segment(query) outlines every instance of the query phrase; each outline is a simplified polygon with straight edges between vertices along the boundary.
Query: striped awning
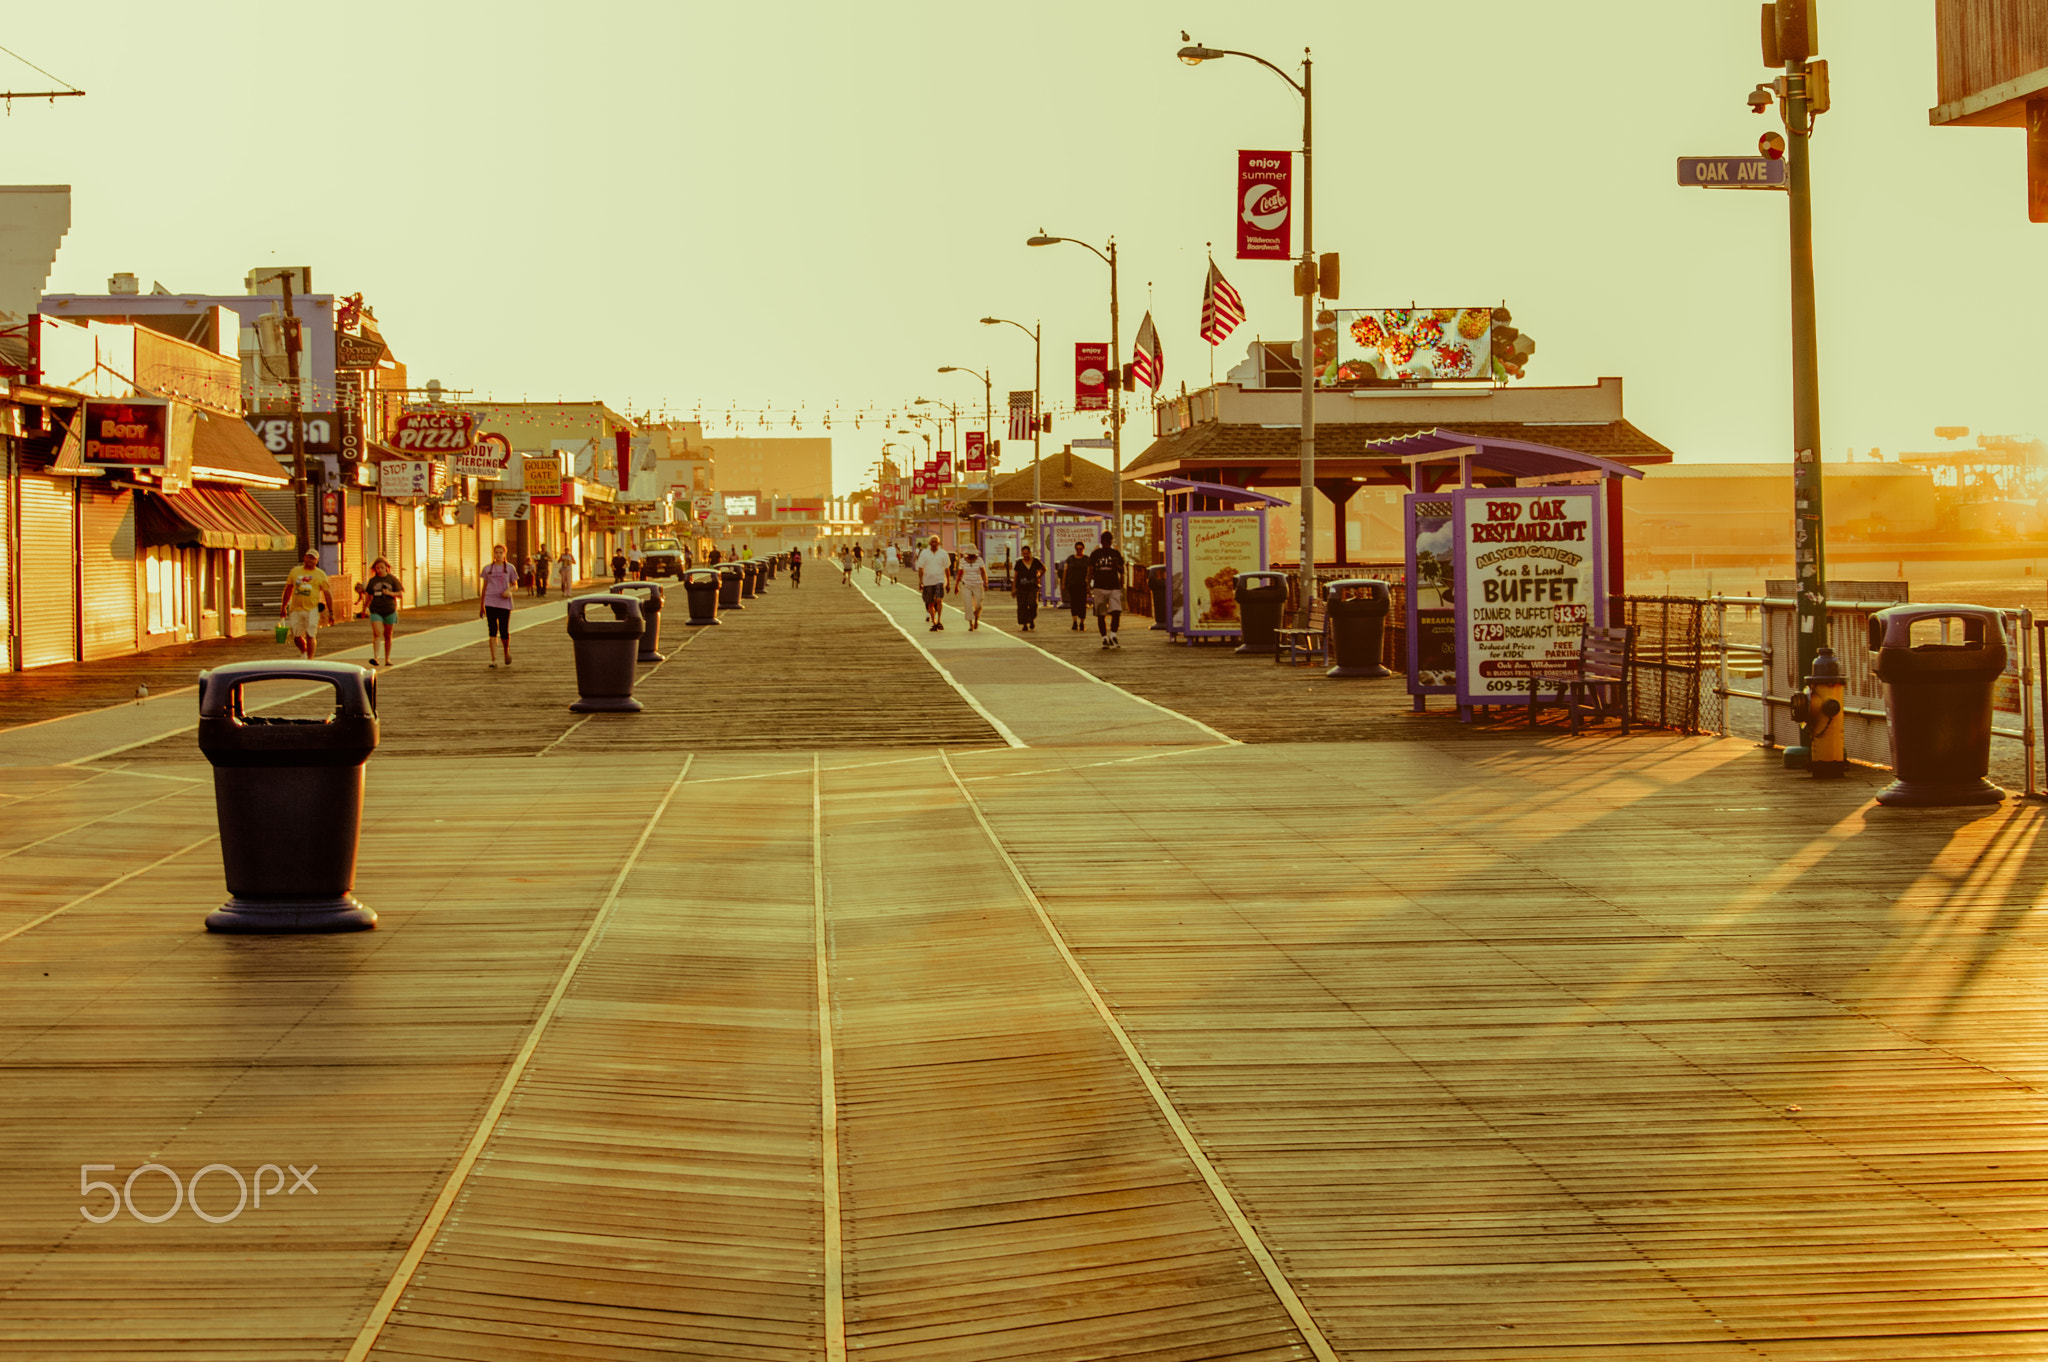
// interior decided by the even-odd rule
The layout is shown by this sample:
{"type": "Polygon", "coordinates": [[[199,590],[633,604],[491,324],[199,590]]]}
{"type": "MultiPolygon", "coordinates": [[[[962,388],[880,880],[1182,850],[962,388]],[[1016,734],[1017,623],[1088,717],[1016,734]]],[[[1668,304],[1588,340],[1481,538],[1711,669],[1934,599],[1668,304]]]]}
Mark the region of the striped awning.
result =
{"type": "Polygon", "coordinates": [[[142,545],[167,545],[240,550],[289,550],[295,546],[295,535],[279,523],[241,487],[203,486],[171,493],[151,491],[141,493],[136,524],[137,542],[142,545]]]}

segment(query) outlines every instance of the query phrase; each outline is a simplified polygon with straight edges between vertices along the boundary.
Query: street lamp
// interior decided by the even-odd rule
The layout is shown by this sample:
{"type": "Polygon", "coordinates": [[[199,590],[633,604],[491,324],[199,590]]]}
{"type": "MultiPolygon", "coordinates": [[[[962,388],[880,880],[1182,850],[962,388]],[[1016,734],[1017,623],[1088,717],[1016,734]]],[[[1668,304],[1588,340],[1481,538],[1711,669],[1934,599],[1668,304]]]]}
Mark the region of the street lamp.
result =
{"type": "Polygon", "coordinates": [[[1312,86],[1312,62],[1305,47],[1299,83],[1280,68],[1255,54],[1190,43],[1178,50],[1178,59],[1191,66],[1228,56],[1244,57],[1261,64],[1279,77],[1303,99],[1302,157],[1303,161],[1303,196],[1301,262],[1297,270],[1296,288],[1302,299],[1302,329],[1299,361],[1301,393],[1300,443],[1300,524],[1299,625],[1307,628],[1314,587],[1313,575],[1315,471],[1314,382],[1315,258],[1313,253],[1312,86]]]}
{"type": "Polygon", "coordinates": [[[1107,264],[1110,271],[1110,309],[1112,328],[1110,367],[1112,406],[1113,526],[1117,532],[1117,542],[1121,548],[1123,522],[1122,516],[1121,426],[1123,419],[1121,401],[1123,386],[1119,347],[1119,310],[1117,280],[1117,247],[1114,238],[1109,239],[1107,254],[1084,240],[1046,235],[1042,231],[1027,240],[1027,245],[1037,247],[1065,242],[1084,246],[1107,264]]]}
{"type": "MultiPolygon", "coordinates": [[[[949,420],[951,428],[951,441],[953,448],[950,456],[951,460],[959,460],[958,408],[951,404],[920,397],[913,399],[912,405],[925,406],[935,410],[931,413],[910,413],[911,420],[929,419],[936,427],[949,420]],[[938,417],[935,412],[942,409],[948,414],[945,418],[938,417]]],[[[949,462],[947,486],[954,485],[958,480],[955,474],[960,471],[956,463],[949,462]]],[[[949,502],[942,498],[941,506],[950,506],[949,502]]],[[[957,545],[959,532],[956,527],[955,536],[957,545]]]]}
{"type": "Polygon", "coordinates": [[[989,515],[992,521],[994,514],[994,476],[996,461],[993,454],[992,429],[992,370],[976,371],[966,367],[946,365],[938,368],[937,372],[942,374],[959,372],[982,378],[985,392],[984,415],[984,473],[987,484],[989,515]]]}
{"type": "Polygon", "coordinates": [[[1040,440],[1042,424],[1042,348],[1041,339],[1042,321],[1029,328],[1013,320],[987,316],[979,320],[982,325],[1008,324],[1028,334],[1034,341],[1034,382],[1031,424],[1033,448],[1032,510],[1033,553],[1042,553],[1042,513],[1034,507],[1042,498],[1040,463],[1040,440]]]}

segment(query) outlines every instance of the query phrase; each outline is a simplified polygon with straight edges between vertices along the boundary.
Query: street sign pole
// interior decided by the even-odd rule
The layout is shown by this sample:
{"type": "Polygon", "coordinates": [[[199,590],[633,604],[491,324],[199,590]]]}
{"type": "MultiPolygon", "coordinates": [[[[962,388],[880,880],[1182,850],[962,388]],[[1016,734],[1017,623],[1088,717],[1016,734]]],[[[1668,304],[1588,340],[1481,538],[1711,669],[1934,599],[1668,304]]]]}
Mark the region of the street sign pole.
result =
{"type": "MultiPolygon", "coordinates": [[[[1812,233],[1807,66],[1804,61],[1787,60],[1783,109],[1787,139],[1792,340],[1794,541],[1797,588],[1795,690],[1804,686],[1818,648],[1827,643],[1827,612],[1815,286],[1812,233]]],[[[1802,732],[1802,747],[1785,753],[1788,766],[1804,764],[1811,738],[1810,729],[1802,732]]]]}

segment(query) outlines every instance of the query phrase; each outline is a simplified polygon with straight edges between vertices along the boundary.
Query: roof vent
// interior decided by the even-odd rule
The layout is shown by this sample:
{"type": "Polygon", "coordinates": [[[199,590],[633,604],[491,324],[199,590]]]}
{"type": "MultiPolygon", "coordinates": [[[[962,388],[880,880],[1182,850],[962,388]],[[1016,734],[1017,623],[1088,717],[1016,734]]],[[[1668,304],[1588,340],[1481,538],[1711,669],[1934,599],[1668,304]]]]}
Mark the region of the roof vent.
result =
{"type": "Polygon", "coordinates": [[[108,292],[113,295],[138,295],[140,291],[138,276],[134,273],[122,272],[111,275],[108,281],[108,292]]]}

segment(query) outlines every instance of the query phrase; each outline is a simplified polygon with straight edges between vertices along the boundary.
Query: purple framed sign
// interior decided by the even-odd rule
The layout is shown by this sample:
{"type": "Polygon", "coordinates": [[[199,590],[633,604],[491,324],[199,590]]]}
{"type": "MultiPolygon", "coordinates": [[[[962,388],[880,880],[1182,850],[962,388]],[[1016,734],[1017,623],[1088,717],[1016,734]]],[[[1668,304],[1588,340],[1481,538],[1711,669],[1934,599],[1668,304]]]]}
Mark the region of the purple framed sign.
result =
{"type": "Polygon", "coordinates": [[[1241,637],[1243,628],[1235,587],[1239,575],[1264,569],[1266,562],[1266,532],[1264,512],[1256,510],[1176,511],[1168,514],[1170,628],[1179,641],[1190,642],[1205,638],[1222,639],[1241,637]]]}
{"type": "Polygon", "coordinates": [[[1456,687],[1459,706],[1525,702],[1532,683],[1574,675],[1582,627],[1606,625],[1604,488],[1596,485],[1558,485],[1543,487],[1461,489],[1450,493],[1455,564],[1456,687]]]}
{"type": "Polygon", "coordinates": [[[1423,709],[1426,695],[1455,694],[1458,628],[1456,605],[1457,562],[1452,492],[1410,493],[1404,497],[1404,532],[1406,567],[1406,672],[1409,691],[1418,710],[1423,709]]]}

